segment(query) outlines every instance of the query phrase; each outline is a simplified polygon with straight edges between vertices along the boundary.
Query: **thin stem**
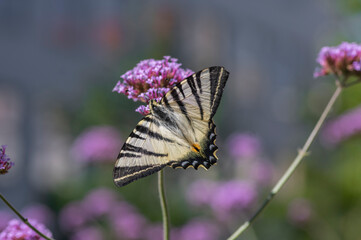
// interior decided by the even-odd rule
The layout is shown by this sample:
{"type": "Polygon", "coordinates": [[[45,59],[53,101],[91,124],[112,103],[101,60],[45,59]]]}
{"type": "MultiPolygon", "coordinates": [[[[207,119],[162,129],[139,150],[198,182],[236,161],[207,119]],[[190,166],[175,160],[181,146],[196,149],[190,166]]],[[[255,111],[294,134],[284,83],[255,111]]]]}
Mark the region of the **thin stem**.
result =
{"type": "Polygon", "coordinates": [[[0,194],[0,197],[4,202],[19,218],[28,226],[39,235],[45,239],[48,240],[54,240],[54,239],[47,237],[31,224],[30,223],[27,218],[23,217],[12,205],[8,202],[2,194],[0,194]]]}
{"type": "Polygon", "coordinates": [[[293,173],[300,163],[303,158],[307,155],[307,152],[310,146],[321,127],[323,123],[335,102],[342,90],[342,86],[339,84],[337,84],[337,88],[332,96],[323,112],[311,133],[305,143],[302,149],[298,151],[298,154],[289,167],[271,191],[268,196],[264,202],[252,217],[237,229],[227,240],[233,240],[240,236],[254,221],[257,217],[265,208],[270,202],[273,198],[283,186],[293,173]]]}
{"type": "Polygon", "coordinates": [[[158,188],[160,200],[161,207],[162,211],[163,227],[163,240],[169,240],[169,217],[166,199],[165,195],[164,184],[163,170],[160,170],[158,173],[158,188]]]}

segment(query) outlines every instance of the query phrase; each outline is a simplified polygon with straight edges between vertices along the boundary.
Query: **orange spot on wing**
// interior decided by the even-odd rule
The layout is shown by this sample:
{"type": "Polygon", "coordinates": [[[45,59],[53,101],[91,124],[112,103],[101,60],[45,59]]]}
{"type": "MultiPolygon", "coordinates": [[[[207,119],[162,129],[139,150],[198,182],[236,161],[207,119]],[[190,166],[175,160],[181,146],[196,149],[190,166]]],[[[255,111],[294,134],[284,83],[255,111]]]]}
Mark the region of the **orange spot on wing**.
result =
{"type": "Polygon", "coordinates": [[[197,153],[201,152],[200,151],[200,147],[201,148],[199,144],[197,143],[193,143],[191,147],[191,150],[197,153]]]}

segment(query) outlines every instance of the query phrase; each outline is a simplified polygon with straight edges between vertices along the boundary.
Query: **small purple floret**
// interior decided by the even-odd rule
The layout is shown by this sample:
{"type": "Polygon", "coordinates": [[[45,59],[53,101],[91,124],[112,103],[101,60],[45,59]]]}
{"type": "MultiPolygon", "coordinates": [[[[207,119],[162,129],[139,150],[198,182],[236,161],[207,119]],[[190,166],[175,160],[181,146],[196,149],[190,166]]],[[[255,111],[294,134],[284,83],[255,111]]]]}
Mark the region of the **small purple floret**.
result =
{"type": "Polygon", "coordinates": [[[6,145],[2,145],[0,148],[0,174],[4,174],[8,172],[10,168],[15,164],[9,160],[11,159],[6,155],[5,150],[6,152],[6,145]]]}
{"type": "MultiPolygon", "coordinates": [[[[129,99],[133,99],[135,101],[141,101],[148,104],[150,100],[154,100],[158,101],[177,83],[194,73],[190,70],[181,68],[181,64],[177,62],[178,60],[169,56],[165,56],[162,60],[149,59],[140,61],[133,69],[126,72],[125,74],[121,75],[123,82],[119,81],[114,88],[113,91],[125,94],[129,99]]],[[[135,110],[143,115],[149,114],[149,110],[148,106],[142,106],[135,110]]]]}

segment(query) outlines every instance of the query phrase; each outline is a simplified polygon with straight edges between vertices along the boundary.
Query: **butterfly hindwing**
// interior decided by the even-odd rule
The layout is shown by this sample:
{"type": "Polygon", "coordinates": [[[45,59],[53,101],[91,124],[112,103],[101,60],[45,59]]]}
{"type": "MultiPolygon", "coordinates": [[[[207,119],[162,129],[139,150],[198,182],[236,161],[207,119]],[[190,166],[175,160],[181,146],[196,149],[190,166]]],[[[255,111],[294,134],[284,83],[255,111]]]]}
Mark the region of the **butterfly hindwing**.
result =
{"type": "Polygon", "coordinates": [[[123,186],[135,180],[149,175],[160,170],[166,166],[187,168],[192,167],[196,169],[201,165],[207,169],[217,161],[216,153],[217,147],[215,144],[216,135],[215,130],[215,125],[212,119],[218,107],[228,76],[228,72],[222,67],[212,67],[203,70],[190,76],[171,89],[162,99],[159,103],[152,101],[149,103],[151,113],[143,118],[132,132],[123,146],[119,154],[114,170],[114,181],[116,185],[123,186]]]}

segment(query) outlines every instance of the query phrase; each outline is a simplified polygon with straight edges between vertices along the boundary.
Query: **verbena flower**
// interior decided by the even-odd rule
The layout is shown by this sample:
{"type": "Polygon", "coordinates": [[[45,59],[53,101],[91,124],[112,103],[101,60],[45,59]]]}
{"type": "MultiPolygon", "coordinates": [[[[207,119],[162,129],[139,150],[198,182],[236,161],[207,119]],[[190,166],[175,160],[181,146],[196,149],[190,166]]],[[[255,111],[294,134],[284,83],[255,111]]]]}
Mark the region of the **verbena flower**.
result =
{"type": "Polygon", "coordinates": [[[114,192],[108,189],[104,188],[98,188],[100,189],[96,189],[91,192],[84,198],[82,202],[82,206],[87,212],[87,216],[92,217],[98,217],[111,212],[113,208],[113,207],[116,203],[116,196],[114,192]]]}
{"type": "Polygon", "coordinates": [[[72,149],[72,153],[75,158],[80,161],[87,162],[100,162],[109,161],[113,162],[119,152],[122,142],[121,138],[116,128],[109,126],[95,126],[97,127],[92,127],[86,130],[78,136],[74,142],[72,149]]]}
{"type": "Polygon", "coordinates": [[[54,214],[51,209],[48,206],[38,203],[33,205],[28,206],[21,211],[22,215],[35,220],[39,222],[45,223],[49,223],[53,222],[54,218],[54,214]]]}
{"type": "Polygon", "coordinates": [[[71,231],[77,228],[79,228],[85,225],[85,223],[89,220],[85,210],[82,205],[80,201],[76,201],[68,204],[61,210],[59,219],[60,225],[63,229],[67,231],[71,231]]]}
{"type": "Polygon", "coordinates": [[[187,193],[187,199],[192,205],[197,206],[207,206],[211,208],[218,218],[224,220],[229,219],[235,211],[240,210],[245,210],[251,207],[255,201],[257,197],[257,193],[255,184],[250,181],[242,180],[235,180],[223,182],[215,182],[208,180],[201,180],[197,181],[190,186],[187,193]]]}
{"type": "MultiPolygon", "coordinates": [[[[14,219],[9,222],[9,223],[7,227],[1,232],[0,237],[1,240],[38,240],[43,239],[35,232],[24,223],[19,220],[15,219],[14,219]]],[[[29,219],[30,224],[31,224],[42,233],[46,236],[50,238],[52,238],[52,233],[42,224],[33,219],[29,219]]]]}
{"type": "Polygon", "coordinates": [[[361,106],[344,114],[326,123],[322,132],[322,139],[325,143],[330,145],[334,145],[353,136],[357,134],[361,134],[361,106]]]}
{"type": "Polygon", "coordinates": [[[143,234],[142,230],[146,227],[147,222],[145,218],[135,210],[132,206],[125,202],[118,204],[113,210],[109,217],[111,223],[114,231],[119,239],[140,239],[143,234]]]}
{"type": "Polygon", "coordinates": [[[239,180],[232,180],[219,185],[211,201],[211,206],[214,211],[221,213],[219,214],[226,213],[224,214],[230,213],[235,210],[240,209],[242,210],[247,209],[255,202],[257,195],[256,187],[251,182],[244,180],[243,181],[239,180]]]}
{"type": "Polygon", "coordinates": [[[314,77],[324,76],[330,74],[334,74],[338,76],[343,76],[346,78],[352,76],[361,77],[361,44],[344,42],[339,45],[334,47],[323,47],[320,52],[318,56],[317,61],[322,67],[315,70],[314,77]]]}
{"type": "MultiPolygon", "coordinates": [[[[181,64],[177,62],[178,60],[169,56],[165,56],[162,60],[147,59],[140,62],[133,69],[126,72],[125,74],[121,75],[123,82],[119,81],[114,88],[113,91],[124,94],[135,101],[141,101],[147,104],[153,99],[159,101],[174,85],[190,75],[194,73],[192,70],[180,68],[181,64]]],[[[149,114],[149,107],[142,105],[135,110],[143,115],[149,114]]]]}
{"type": "Polygon", "coordinates": [[[219,184],[216,182],[208,180],[202,179],[197,181],[196,181],[190,185],[187,189],[187,194],[186,192],[187,199],[192,205],[197,206],[205,205],[210,204],[210,202],[217,190],[217,188],[219,184]]]}
{"type": "Polygon", "coordinates": [[[174,234],[174,238],[177,240],[189,239],[194,240],[215,240],[219,239],[220,235],[220,230],[216,223],[211,222],[211,221],[200,219],[194,219],[190,221],[185,225],[178,230],[176,234],[174,234]]]}
{"type": "Polygon", "coordinates": [[[228,142],[229,150],[231,156],[238,159],[241,158],[250,158],[255,157],[255,156],[260,154],[261,150],[261,145],[260,141],[255,135],[244,133],[237,133],[230,136],[227,141],[228,142]]]}
{"type": "Polygon", "coordinates": [[[2,145],[0,148],[0,174],[4,174],[8,172],[10,168],[15,164],[9,160],[11,159],[6,155],[5,150],[6,152],[6,145],[2,145]]]}

